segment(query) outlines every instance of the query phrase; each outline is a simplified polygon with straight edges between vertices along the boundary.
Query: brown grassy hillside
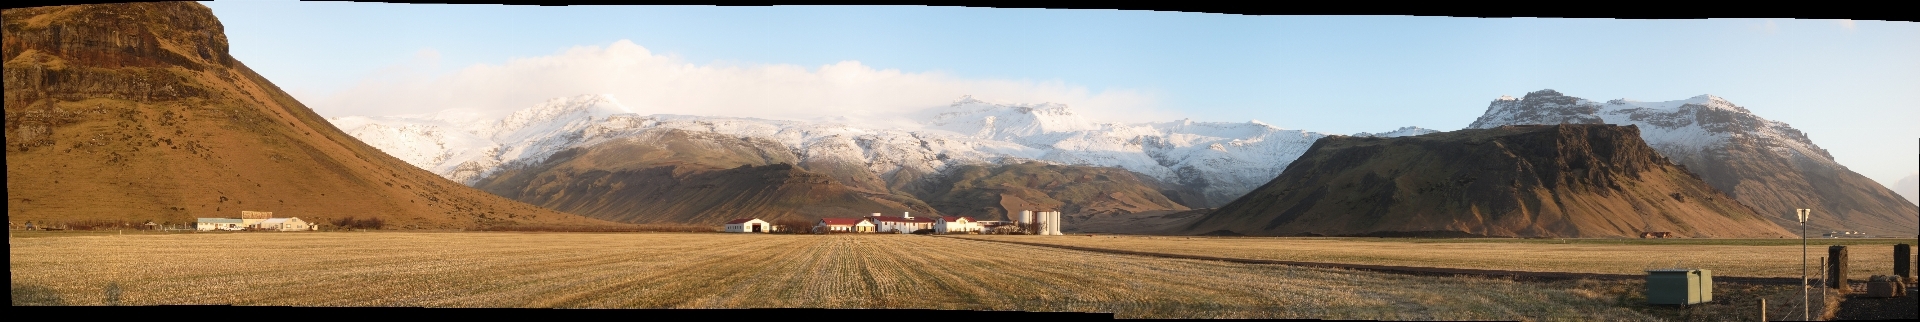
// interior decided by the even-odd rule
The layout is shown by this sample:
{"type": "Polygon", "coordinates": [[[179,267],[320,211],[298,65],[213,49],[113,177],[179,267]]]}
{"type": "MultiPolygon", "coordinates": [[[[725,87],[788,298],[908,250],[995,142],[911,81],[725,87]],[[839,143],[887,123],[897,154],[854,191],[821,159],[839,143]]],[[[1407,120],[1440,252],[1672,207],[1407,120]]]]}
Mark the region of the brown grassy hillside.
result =
{"type": "Polygon", "coordinates": [[[770,140],[670,129],[655,129],[632,136],[557,153],[539,163],[513,166],[477,181],[474,186],[491,193],[548,208],[609,220],[633,223],[717,223],[736,218],[760,218],[769,220],[864,216],[872,213],[971,216],[984,220],[1005,220],[1007,213],[1023,210],[1056,210],[1066,213],[1069,223],[1090,218],[1153,211],[1179,211],[1189,209],[1163,195],[1157,183],[1123,169],[1031,163],[1007,166],[963,165],[938,174],[904,173],[875,173],[863,164],[833,160],[802,162],[797,151],[770,140]]]}
{"type": "Polygon", "coordinates": [[[982,220],[1007,220],[1022,210],[1061,211],[1068,226],[1091,219],[1154,211],[1184,211],[1190,208],[1172,200],[1162,193],[1158,183],[1151,179],[1120,168],[1054,165],[1031,162],[1004,166],[964,165],[948,170],[943,176],[928,183],[934,190],[920,195],[930,204],[948,214],[975,217],[982,220]]]}
{"type": "Polygon", "coordinates": [[[1629,237],[1643,231],[1665,231],[1688,237],[1784,237],[1792,235],[1660,155],[1640,139],[1637,127],[1606,125],[1558,125],[1466,130],[1400,138],[1327,137],[1320,140],[1274,180],[1187,227],[1189,233],[1225,230],[1252,235],[1355,235],[1420,232],[1439,234],[1535,237],[1629,237]]]}
{"type": "Polygon", "coordinates": [[[190,1],[22,8],[4,10],[5,111],[8,217],[13,223],[97,220],[185,222],[197,217],[236,217],[241,210],[262,211],[324,223],[341,217],[380,217],[394,228],[460,228],[518,224],[573,225],[611,223],[543,209],[488,194],[439,177],[376,150],[341,131],[229,55],[222,26],[207,7],[190,1]]]}

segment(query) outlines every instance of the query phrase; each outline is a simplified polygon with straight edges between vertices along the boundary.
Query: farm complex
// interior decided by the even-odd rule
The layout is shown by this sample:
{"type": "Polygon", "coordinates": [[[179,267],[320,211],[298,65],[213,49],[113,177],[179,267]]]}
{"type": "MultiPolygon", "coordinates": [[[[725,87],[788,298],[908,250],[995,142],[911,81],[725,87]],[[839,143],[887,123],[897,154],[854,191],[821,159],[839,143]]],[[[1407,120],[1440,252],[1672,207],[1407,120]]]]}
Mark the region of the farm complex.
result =
{"type": "Polygon", "coordinates": [[[904,213],[900,216],[885,216],[880,213],[873,213],[869,216],[856,218],[822,218],[813,222],[812,227],[782,227],[757,218],[741,218],[726,222],[723,231],[738,233],[768,233],[786,230],[800,230],[815,233],[911,233],[922,232],[938,234],[1013,234],[1060,235],[1061,218],[1059,212],[1026,210],[1010,221],[983,221],[967,216],[914,217],[911,213],[904,213]]]}
{"type": "Polygon", "coordinates": [[[307,231],[318,230],[318,225],[307,222],[297,217],[279,218],[274,218],[271,212],[251,211],[241,211],[241,218],[197,218],[194,229],[200,231],[231,230],[299,231],[307,231]]]}

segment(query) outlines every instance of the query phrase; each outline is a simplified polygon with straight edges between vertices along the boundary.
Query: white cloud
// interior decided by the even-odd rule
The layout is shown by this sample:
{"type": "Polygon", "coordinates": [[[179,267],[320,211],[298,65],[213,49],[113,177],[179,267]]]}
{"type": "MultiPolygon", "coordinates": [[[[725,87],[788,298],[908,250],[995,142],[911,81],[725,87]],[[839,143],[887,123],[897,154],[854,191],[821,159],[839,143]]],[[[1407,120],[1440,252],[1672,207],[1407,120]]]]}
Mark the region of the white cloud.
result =
{"type": "Polygon", "coordinates": [[[944,105],[963,95],[1006,102],[1054,102],[1068,104],[1094,120],[1134,122],[1174,119],[1173,114],[1152,108],[1153,95],[1127,90],[1092,91],[1084,87],[1053,81],[959,79],[934,72],[915,73],[873,68],[852,60],[813,68],[780,64],[735,66],[689,64],[674,56],[657,54],[623,39],[608,46],[579,46],[548,56],[515,59],[500,65],[480,64],[437,76],[419,71],[437,63],[439,52],[424,48],[411,64],[388,68],[347,89],[314,100],[310,105],[326,116],[416,114],[461,107],[496,116],[556,97],[596,93],[613,94],[621,103],[641,114],[685,114],[803,120],[839,119],[858,124],[903,126],[901,118],[919,109],[944,105]]]}

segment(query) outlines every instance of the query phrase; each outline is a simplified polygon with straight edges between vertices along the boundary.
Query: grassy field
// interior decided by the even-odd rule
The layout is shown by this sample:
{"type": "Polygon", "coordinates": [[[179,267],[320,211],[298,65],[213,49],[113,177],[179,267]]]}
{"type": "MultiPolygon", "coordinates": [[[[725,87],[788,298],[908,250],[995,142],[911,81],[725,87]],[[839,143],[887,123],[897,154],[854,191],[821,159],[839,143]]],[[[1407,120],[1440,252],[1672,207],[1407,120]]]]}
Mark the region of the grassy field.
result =
{"type": "MultiPolygon", "coordinates": [[[[1327,269],[1113,255],[947,238],[886,235],[749,235],[684,233],[352,232],[267,233],[102,235],[56,238],[11,238],[9,257],[14,304],[117,305],[202,304],[325,306],[718,308],[795,307],[818,308],[888,308],[1108,312],[1127,318],[1190,318],[1255,317],[1416,320],[1595,320],[1730,319],[1753,310],[1751,300],[1683,309],[1647,307],[1635,281],[1575,281],[1543,283],[1464,277],[1425,277],[1327,269]]],[[[1784,296],[1790,286],[1726,291],[1723,298],[1784,296]]]]}
{"type": "MultiPolygon", "coordinates": [[[[1742,240],[1516,239],[1304,238],[1117,236],[1033,236],[978,235],[961,238],[1018,241],[1148,252],[1256,259],[1403,266],[1623,274],[1645,274],[1644,269],[1677,266],[1709,269],[1716,276],[1767,277],[1799,277],[1802,251],[1797,238],[1788,246],[1777,240],[1742,240]]],[[[1817,279],[1819,258],[1826,256],[1827,246],[1837,243],[1848,245],[1850,277],[1861,280],[1875,274],[1892,274],[1894,244],[1915,244],[1913,239],[1809,239],[1808,262],[1817,279]]]]}

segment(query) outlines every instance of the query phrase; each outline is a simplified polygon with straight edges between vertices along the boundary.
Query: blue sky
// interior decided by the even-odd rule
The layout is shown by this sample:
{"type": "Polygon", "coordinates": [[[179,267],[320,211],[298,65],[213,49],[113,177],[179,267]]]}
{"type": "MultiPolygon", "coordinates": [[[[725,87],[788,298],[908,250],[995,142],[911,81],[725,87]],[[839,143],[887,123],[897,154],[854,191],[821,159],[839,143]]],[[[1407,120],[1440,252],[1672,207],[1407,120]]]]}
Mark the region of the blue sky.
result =
{"type": "Polygon", "coordinates": [[[942,104],[962,94],[1012,103],[1063,102],[1098,120],[1134,122],[1190,118],[1200,121],[1260,121],[1285,128],[1342,134],[1385,131],[1407,125],[1450,131],[1468,125],[1497,97],[1549,88],[1587,99],[1681,100],[1705,93],[1723,97],[1766,118],[1793,124],[1855,171],[1887,184],[1914,174],[1920,159],[1920,58],[1920,24],[1905,22],[1776,19],[1653,20],[1411,17],[1401,16],[1251,16],[1176,12],[930,7],[781,7],[631,6],[555,7],[259,1],[205,2],[224,23],[233,55],[326,116],[421,113],[449,108],[506,111],[560,95],[611,92],[643,113],[703,114],[802,119],[823,114],[885,116],[893,109],[916,109],[942,104]]]}

